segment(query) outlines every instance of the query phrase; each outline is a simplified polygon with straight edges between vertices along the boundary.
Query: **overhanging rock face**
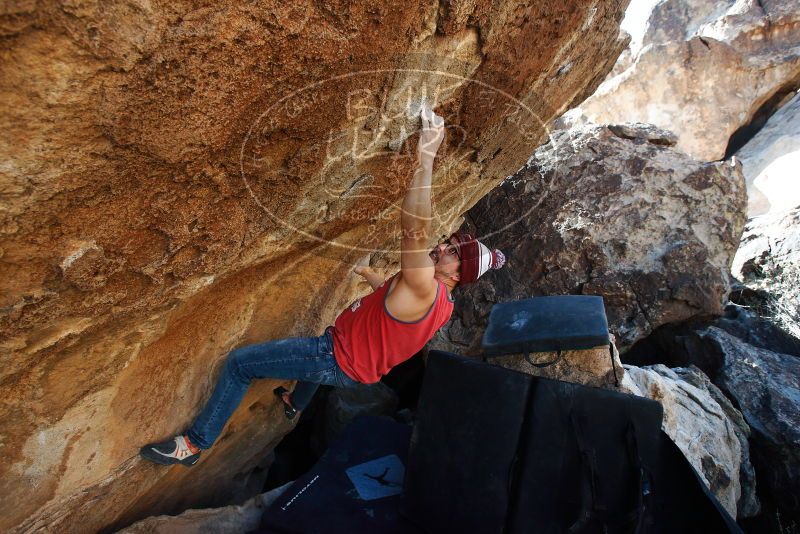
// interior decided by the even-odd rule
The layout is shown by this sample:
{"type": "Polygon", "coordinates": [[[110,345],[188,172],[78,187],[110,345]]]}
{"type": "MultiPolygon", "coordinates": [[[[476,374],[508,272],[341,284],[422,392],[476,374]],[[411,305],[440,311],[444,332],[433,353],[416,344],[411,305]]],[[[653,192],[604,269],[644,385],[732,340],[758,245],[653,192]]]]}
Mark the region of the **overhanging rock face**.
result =
{"type": "Polygon", "coordinates": [[[413,166],[417,112],[423,101],[434,104],[451,126],[434,175],[437,230],[454,229],[460,214],[524,162],[543,138],[542,125],[592,93],[623,49],[617,29],[627,2],[569,1],[565,5],[534,2],[434,2],[413,5],[394,2],[220,4],[199,9],[187,2],[131,2],[5,7],[0,17],[3,50],[0,81],[3,102],[0,189],[0,375],[5,399],[0,410],[0,531],[91,531],[125,525],[141,517],[222,501],[288,427],[271,401],[269,381],[254,385],[213,450],[192,471],[141,464],[136,453],[141,445],[185,428],[207,397],[224,355],[235,346],[272,338],[320,333],[347,301],[364,290],[346,275],[359,257],[378,250],[372,262],[396,262],[398,208],[413,166]]]}

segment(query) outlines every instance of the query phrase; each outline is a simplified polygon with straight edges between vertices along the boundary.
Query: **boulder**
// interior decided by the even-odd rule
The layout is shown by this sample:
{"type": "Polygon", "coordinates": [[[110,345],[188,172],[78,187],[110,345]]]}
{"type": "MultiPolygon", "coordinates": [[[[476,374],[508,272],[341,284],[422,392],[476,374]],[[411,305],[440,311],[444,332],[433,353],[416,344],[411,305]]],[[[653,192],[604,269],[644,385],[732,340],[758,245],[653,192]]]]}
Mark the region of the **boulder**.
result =
{"type": "Polygon", "coordinates": [[[741,487],[741,496],[737,504],[737,517],[742,518],[757,516],[761,510],[757,495],[756,474],[750,458],[749,438],[751,434],[751,430],[740,411],[734,407],[731,402],[718,387],[713,384],[706,374],[694,366],[684,368],[677,368],[671,369],[676,375],[698,389],[706,391],[722,409],[728,419],[734,426],[733,428],[739,442],[741,450],[741,460],[739,476],[739,480],[741,487]]]}
{"type": "Polygon", "coordinates": [[[672,368],[680,367],[695,366],[707,375],[714,378],[724,363],[725,358],[717,343],[699,333],[711,326],[722,330],[748,344],[774,352],[800,356],[800,340],[777,326],[768,318],[763,317],[749,309],[736,304],[730,304],[725,307],[724,315],[718,318],[704,318],[687,322],[664,325],[622,355],[625,364],[644,366],[660,363],[672,368]]]}
{"type": "Polygon", "coordinates": [[[748,517],[758,513],[759,507],[755,492],[755,478],[750,464],[747,443],[747,426],[741,419],[741,415],[725,400],[719,403],[724,397],[697,368],[670,369],[661,364],[644,368],[626,366],[626,381],[623,387],[631,393],[659,401],[664,409],[663,429],[681,450],[701,477],[732,517],[748,517]]]}
{"type": "Polygon", "coordinates": [[[156,516],[147,518],[119,531],[118,534],[191,534],[202,533],[225,534],[237,534],[257,530],[260,526],[262,517],[265,510],[286,491],[293,482],[289,482],[284,485],[254,497],[240,505],[232,505],[220,508],[190,509],[176,516],[156,516]]]}
{"type": "Polygon", "coordinates": [[[795,93],[790,100],[770,117],[764,126],[736,154],[742,163],[748,190],[748,216],[753,217],[769,213],[776,213],[800,207],[800,179],[797,174],[797,170],[800,166],[800,93],[795,93]]]}
{"type": "Polygon", "coordinates": [[[800,86],[800,4],[793,0],[762,2],[755,0],[665,0],[655,5],[641,43],[633,42],[634,48],[622,58],[631,65],[604,82],[595,94],[580,106],[585,117],[599,124],[634,121],[651,123],[674,132],[678,136],[677,148],[702,161],[720,160],[725,156],[731,136],[751,121],[763,107],[770,107],[784,95],[800,86]]]}
{"type": "Polygon", "coordinates": [[[777,353],[750,345],[715,327],[710,327],[701,332],[704,339],[713,344],[723,356],[724,362],[714,380],[739,409],[752,430],[751,441],[751,454],[756,471],[759,485],[778,505],[779,509],[787,524],[792,520],[796,522],[800,520],[800,359],[794,356],[777,353]]]}
{"type": "Polygon", "coordinates": [[[183,0],[161,3],[132,0],[119,2],[10,2],[0,9],[2,112],[0,154],[0,376],[4,388],[0,412],[0,531],[110,531],[150,515],[173,514],[231,494],[290,428],[271,393],[274,380],[255,383],[216,444],[193,469],[166,468],[139,461],[138,447],[186,429],[208,397],[226,354],[236,346],[289,336],[320,334],[346,304],[369,290],[348,275],[358,259],[371,251],[376,262],[397,260],[399,205],[413,172],[421,103],[430,103],[448,120],[448,134],[437,161],[434,179],[437,233],[457,227],[460,215],[503,178],[519,169],[544,137],[544,124],[595,90],[625,45],[618,31],[626,3],[574,0],[564,3],[475,1],[459,5],[386,1],[216,3],[205,5],[183,0]]]}
{"type": "Polygon", "coordinates": [[[550,353],[534,353],[529,355],[530,362],[521,354],[496,357],[489,360],[494,364],[536,376],[597,387],[616,388],[622,381],[624,377],[624,370],[616,347],[612,344],[584,350],[568,351],[562,351],[560,355],[554,352],[550,353]],[[537,367],[531,363],[541,364],[546,362],[556,362],[545,367],[537,367]]]}
{"type": "Polygon", "coordinates": [[[549,143],[539,148],[526,166],[467,212],[464,229],[472,231],[489,246],[501,249],[508,259],[505,268],[485,274],[479,281],[455,293],[456,305],[452,320],[434,337],[434,347],[470,355],[480,354],[480,344],[492,304],[539,295],[586,294],[603,295],[610,328],[620,346],[628,346],[662,324],[686,320],[697,315],[721,313],[729,292],[729,271],[745,220],[746,193],[740,167],[732,162],[702,163],[668,146],[671,134],[657,135],[650,126],[628,125],[624,129],[594,126],[555,131],[549,143]]]}
{"type": "Polygon", "coordinates": [[[800,207],[788,211],[772,213],[750,219],[745,228],[740,247],[734,258],[732,272],[750,291],[760,295],[756,301],[760,315],[768,317],[778,326],[796,338],[800,338],[800,207]]]}
{"type": "Polygon", "coordinates": [[[800,340],[779,327],[770,320],[760,316],[747,308],[730,303],[725,309],[724,315],[715,321],[713,325],[740,339],[750,345],[783,354],[789,354],[800,357],[800,340]]]}

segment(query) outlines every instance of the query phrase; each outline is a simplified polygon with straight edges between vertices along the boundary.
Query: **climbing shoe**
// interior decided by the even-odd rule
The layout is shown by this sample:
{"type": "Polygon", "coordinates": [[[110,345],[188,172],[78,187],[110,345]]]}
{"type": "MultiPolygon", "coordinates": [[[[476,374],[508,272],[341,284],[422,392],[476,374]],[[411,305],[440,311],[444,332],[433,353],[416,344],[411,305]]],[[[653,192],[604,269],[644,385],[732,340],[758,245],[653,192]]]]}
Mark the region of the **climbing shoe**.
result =
{"type": "Polygon", "coordinates": [[[283,406],[285,415],[288,420],[293,420],[299,411],[292,406],[285,400],[284,395],[289,393],[287,389],[281,386],[279,386],[273,390],[274,393],[278,398],[281,402],[283,406]]]}
{"type": "Polygon", "coordinates": [[[183,436],[177,436],[172,439],[164,442],[150,444],[146,445],[140,449],[140,455],[144,458],[153,462],[164,465],[170,465],[178,463],[189,467],[195,464],[199,459],[201,452],[193,452],[190,447],[187,439],[183,436]]]}

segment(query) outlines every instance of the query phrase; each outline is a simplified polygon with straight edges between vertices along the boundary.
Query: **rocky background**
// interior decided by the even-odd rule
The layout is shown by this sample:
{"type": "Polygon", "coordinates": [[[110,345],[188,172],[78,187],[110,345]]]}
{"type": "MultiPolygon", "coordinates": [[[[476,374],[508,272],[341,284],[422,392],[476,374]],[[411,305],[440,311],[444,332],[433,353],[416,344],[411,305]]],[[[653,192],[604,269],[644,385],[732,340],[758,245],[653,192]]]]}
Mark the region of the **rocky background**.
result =
{"type": "Polygon", "coordinates": [[[674,148],[675,136],[646,124],[621,125],[592,126],[552,132],[549,142],[537,149],[528,164],[467,212],[465,226],[505,253],[508,259],[507,267],[456,293],[456,315],[440,332],[437,346],[466,354],[478,354],[488,315],[494,303],[528,296],[558,294],[602,294],[618,345],[627,347],[665,323],[685,320],[698,314],[720,314],[730,288],[728,272],[745,223],[746,189],[740,165],[733,162],[700,162],[674,148]]]}
{"type": "Polygon", "coordinates": [[[272,398],[273,380],[253,386],[214,448],[192,471],[141,463],[139,446],[184,430],[208,396],[225,355],[235,346],[278,337],[319,334],[347,302],[368,290],[348,273],[365,252],[376,251],[371,262],[378,267],[396,264],[398,205],[411,174],[421,103],[433,104],[451,125],[434,180],[439,232],[457,228],[462,213],[506,176],[515,172],[545,138],[544,125],[591,94],[611,69],[626,43],[619,30],[627,1],[571,0],[565,3],[517,2],[260,2],[245,4],[122,0],[118,2],[5,2],[0,9],[0,94],[2,98],[0,161],[0,376],[4,400],[0,405],[0,530],[5,532],[114,530],[146,516],[243,501],[263,487],[262,461],[290,428],[272,398]]]}
{"type": "MultiPolygon", "coordinates": [[[[191,472],[142,464],[137,447],[185,428],[209,393],[224,354],[238,345],[289,335],[318,334],[350,299],[368,290],[347,273],[368,252],[377,269],[396,270],[397,214],[417,129],[414,115],[423,101],[435,100],[451,127],[436,167],[434,200],[439,234],[461,226],[507,254],[507,266],[456,292],[456,313],[430,346],[477,356],[488,312],[495,302],[548,294],[603,294],[618,353],[611,372],[607,348],[566,355],[558,366],[539,371],[515,356],[499,363],[522,371],[620,390],[661,401],[665,428],[727,510],[751,532],[800,532],[800,368],[800,258],[800,189],[796,174],[800,145],[800,6],[787,0],[634,0],[643,28],[628,41],[618,33],[627,2],[568,1],[562,8],[529,3],[443,2],[427,4],[262,4],[246,7],[140,3],[42,5],[11,3],[0,10],[4,153],[0,181],[1,354],[4,401],[0,406],[0,529],[19,532],[116,530],[150,515],[130,532],[250,529],[275,493],[259,495],[274,447],[290,429],[271,397],[274,380],[254,385],[216,445],[191,472]],[[159,514],[236,503],[216,511],[191,511],[175,519],[159,514]]],[[[332,437],[359,411],[413,419],[389,387],[381,384],[361,391],[325,393],[319,401],[321,443],[332,437]]]]}

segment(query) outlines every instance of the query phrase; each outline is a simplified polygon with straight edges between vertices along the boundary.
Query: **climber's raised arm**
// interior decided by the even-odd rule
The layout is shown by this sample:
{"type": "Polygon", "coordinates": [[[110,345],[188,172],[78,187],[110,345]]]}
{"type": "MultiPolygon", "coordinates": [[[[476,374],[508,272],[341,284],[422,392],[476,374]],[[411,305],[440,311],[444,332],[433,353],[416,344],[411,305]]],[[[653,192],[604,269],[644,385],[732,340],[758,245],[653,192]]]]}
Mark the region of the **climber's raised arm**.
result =
{"type": "Polygon", "coordinates": [[[434,265],[429,255],[432,235],[431,222],[431,185],[433,164],[436,153],[444,137],[444,120],[427,108],[423,108],[421,115],[422,125],[417,152],[417,166],[411,183],[402,204],[401,225],[401,270],[403,283],[416,295],[423,298],[436,291],[437,285],[434,279],[434,265]]]}

